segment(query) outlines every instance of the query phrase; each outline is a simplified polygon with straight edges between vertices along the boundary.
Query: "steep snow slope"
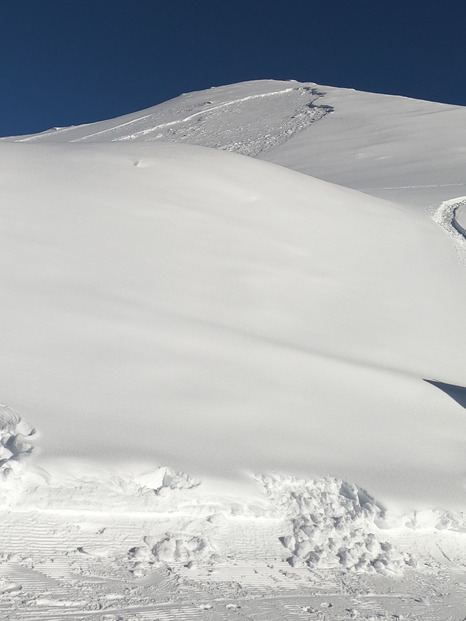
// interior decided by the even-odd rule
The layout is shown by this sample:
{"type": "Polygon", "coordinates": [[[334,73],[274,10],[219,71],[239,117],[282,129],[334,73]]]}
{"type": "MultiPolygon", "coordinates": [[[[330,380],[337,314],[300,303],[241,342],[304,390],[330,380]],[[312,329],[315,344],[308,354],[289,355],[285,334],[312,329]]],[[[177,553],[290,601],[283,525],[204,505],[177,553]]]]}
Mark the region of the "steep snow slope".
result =
{"type": "Polygon", "coordinates": [[[238,478],[244,473],[279,469],[285,472],[344,476],[370,488],[377,496],[412,506],[464,507],[463,472],[466,420],[462,407],[421,378],[465,385],[466,353],[458,333],[466,303],[463,268],[456,260],[448,236],[430,220],[407,209],[250,158],[191,146],[158,144],[40,145],[0,144],[2,200],[2,345],[0,356],[3,401],[21,411],[41,431],[43,458],[65,456],[121,462],[166,463],[202,477],[238,478]]]}
{"type": "Polygon", "coordinates": [[[58,128],[42,134],[15,138],[27,142],[57,141],[100,142],[127,140],[183,142],[231,150],[265,159],[313,176],[361,190],[373,195],[423,206],[466,194],[466,109],[462,107],[305,83],[264,80],[231,85],[187,94],[149,109],[112,120],[69,128],[58,128]]]}

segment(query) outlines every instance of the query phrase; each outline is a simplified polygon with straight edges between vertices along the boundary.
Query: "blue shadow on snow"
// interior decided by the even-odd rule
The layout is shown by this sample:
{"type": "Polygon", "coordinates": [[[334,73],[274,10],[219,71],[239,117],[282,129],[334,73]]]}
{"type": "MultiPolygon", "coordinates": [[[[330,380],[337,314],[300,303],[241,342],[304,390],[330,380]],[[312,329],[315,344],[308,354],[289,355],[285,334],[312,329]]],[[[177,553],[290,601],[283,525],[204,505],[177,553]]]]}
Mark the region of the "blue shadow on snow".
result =
{"type": "Polygon", "coordinates": [[[466,409],[466,388],[461,386],[453,385],[441,382],[430,380],[425,379],[425,381],[440,389],[462,406],[462,407],[466,409]]]}

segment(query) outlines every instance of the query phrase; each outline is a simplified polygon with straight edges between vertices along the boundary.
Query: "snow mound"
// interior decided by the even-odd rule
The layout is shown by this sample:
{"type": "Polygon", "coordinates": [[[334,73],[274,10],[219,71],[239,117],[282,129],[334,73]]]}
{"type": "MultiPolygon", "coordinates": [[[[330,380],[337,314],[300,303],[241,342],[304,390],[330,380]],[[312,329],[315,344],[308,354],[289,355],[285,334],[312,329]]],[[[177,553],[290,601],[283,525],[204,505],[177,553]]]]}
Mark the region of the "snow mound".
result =
{"type": "Polygon", "coordinates": [[[4,481],[23,472],[23,458],[31,453],[33,448],[31,440],[35,434],[35,430],[22,420],[20,416],[17,412],[5,405],[0,405],[0,477],[4,481]]]}
{"type": "Polygon", "coordinates": [[[180,471],[176,471],[169,467],[160,467],[155,470],[141,475],[135,478],[136,483],[140,484],[145,489],[153,490],[158,495],[164,495],[170,490],[191,489],[200,485],[200,481],[180,471]]]}
{"type": "Polygon", "coordinates": [[[315,566],[332,567],[339,566],[352,571],[375,571],[379,573],[393,572],[398,573],[407,565],[413,565],[414,561],[409,554],[401,554],[394,549],[390,543],[380,540],[379,529],[386,527],[386,513],[384,508],[362,488],[335,478],[325,478],[310,480],[268,475],[260,478],[269,499],[289,521],[291,533],[279,538],[285,548],[291,552],[291,556],[286,560],[293,566],[315,566]]]}
{"type": "Polygon", "coordinates": [[[210,565],[221,560],[215,548],[207,536],[199,534],[195,535],[191,534],[167,532],[160,538],[144,537],[144,545],[132,548],[128,555],[132,563],[131,571],[136,577],[144,574],[152,567],[159,567],[164,564],[168,567],[183,565],[189,568],[193,568],[199,565],[210,565]]]}

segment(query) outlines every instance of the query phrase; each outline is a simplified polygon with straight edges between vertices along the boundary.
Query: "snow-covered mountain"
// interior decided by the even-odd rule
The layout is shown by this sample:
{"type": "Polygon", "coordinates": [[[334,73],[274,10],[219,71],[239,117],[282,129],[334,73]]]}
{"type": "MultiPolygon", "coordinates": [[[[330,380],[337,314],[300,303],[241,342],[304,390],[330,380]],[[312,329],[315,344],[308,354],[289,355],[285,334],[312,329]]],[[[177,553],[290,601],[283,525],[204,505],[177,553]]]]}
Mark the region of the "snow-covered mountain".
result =
{"type": "Polygon", "coordinates": [[[445,555],[456,568],[463,562],[466,499],[464,473],[466,353],[460,333],[466,306],[464,217],[466,112],[464,108],[295,82],[257,81],[193,93],[119,119],[4,140],[0,142],[2,343],[0,350],[1,410],[3,497],[13,511],[6,520],[5,541],[29,536],[18,511],[49,515],[39,528],[60,529],[64,515],[84,521],[82,540],[64,537],[84,558],[80,573],[96,572],[98,534],[114,528],[114,555],[104,569],[139,578],[168,562],[180,580],[191,564],[221,564],[230,583],[234,572],[226,559],[261,557],[260,579],[272,590],[286,567],[398,572],[412,565],[414,550],[430,563],[442,528],[451,548],[445,555]],[[39,440],[13,410],[17,410],[41,433],[39,440]],[[429,529],[429,544],[415,531],[429,529]],[[126,519],[138,522],[128,536],[126,519]]]}
{"type": "Polygon", "coordinates": [[[422,206],[466,194],[466,111],[464,107],[318,85],[291,81],[262,80],[225,86],[187,94],[148,109],[111,120],[67,128],[55,128],[41,134],[14,138],[26,142],[155,142],[181,142],[223,149],[257,157],[328,181],[363,191],[376,196],[422,206]]]}

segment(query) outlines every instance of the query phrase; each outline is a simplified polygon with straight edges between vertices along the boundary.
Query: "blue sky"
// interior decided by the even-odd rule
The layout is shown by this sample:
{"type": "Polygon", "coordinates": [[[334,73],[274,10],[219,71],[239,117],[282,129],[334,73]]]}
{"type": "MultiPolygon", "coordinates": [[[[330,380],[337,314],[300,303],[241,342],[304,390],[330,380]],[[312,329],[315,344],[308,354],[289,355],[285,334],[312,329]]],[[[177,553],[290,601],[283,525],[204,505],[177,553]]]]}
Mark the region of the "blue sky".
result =
{"type": "Polygon", "coordinates": [[[466,61],[466,2],[462,0],[201,0],[194,2],[183,0],[0,0],[0,73],[2,94],[0,108],[0,136],[37,132],[51,127],[97,121],[148,107],[185,92],[246,80],[263,78],[294,79],[466,105],[466,81],[464,77],[466,61]]]}

